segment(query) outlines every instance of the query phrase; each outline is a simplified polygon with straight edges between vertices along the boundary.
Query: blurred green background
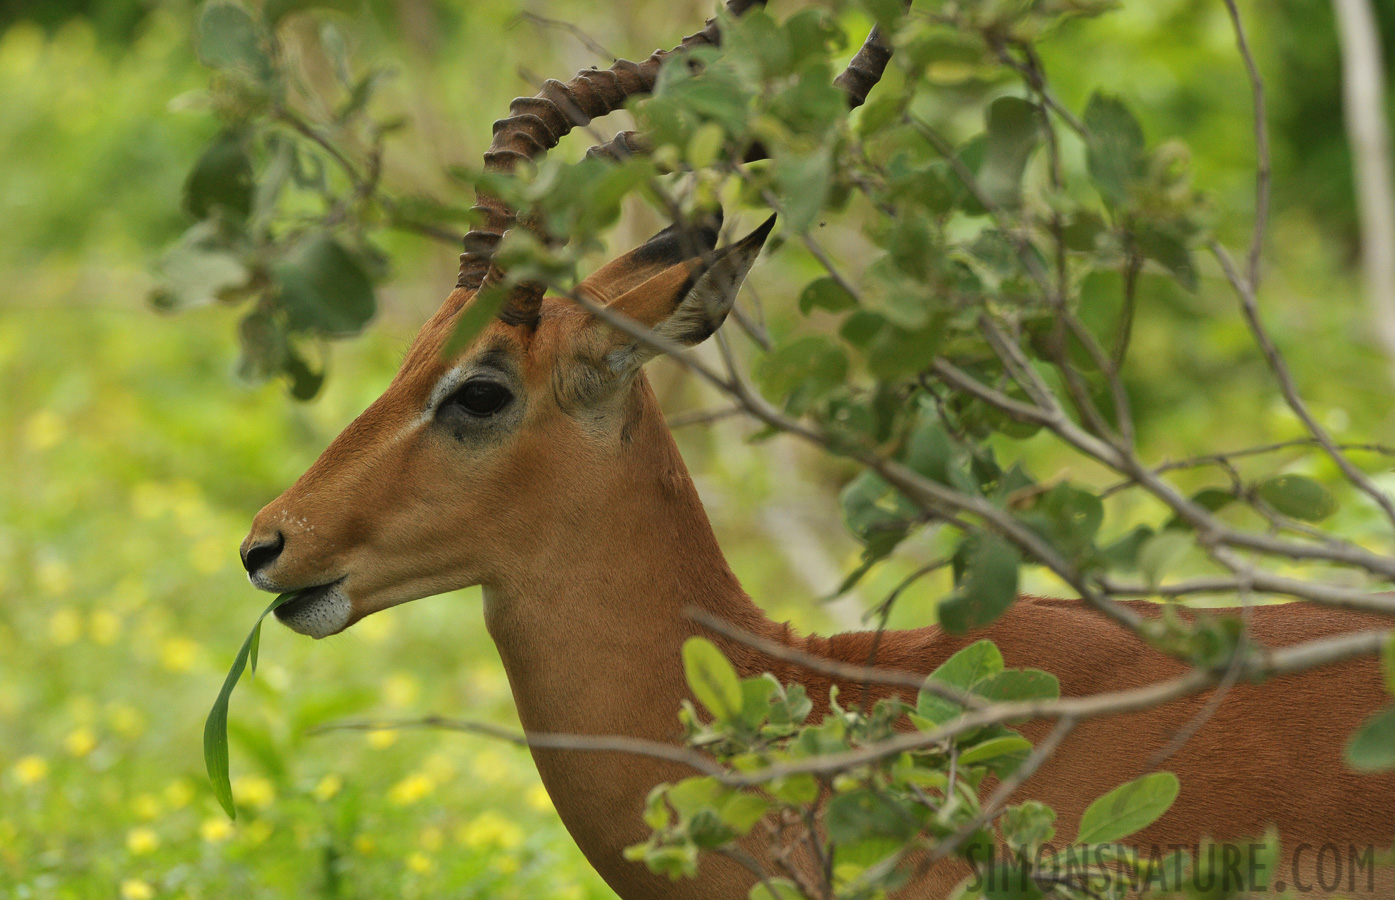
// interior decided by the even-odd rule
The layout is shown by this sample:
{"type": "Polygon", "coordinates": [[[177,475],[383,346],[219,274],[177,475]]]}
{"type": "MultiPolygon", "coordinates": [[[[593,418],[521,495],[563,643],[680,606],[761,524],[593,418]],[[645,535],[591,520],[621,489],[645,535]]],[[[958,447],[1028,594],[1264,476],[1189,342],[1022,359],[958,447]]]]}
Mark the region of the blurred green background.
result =
{"type": "MultiPolygon", "coordinates": [[[[181,180],[217,125],[194,101],[210,76],[191,51],[192,4],[159,0],[0,1],[0,744],[0,897],[608,897],[553,813],[525,751],[479,738],[431,732],[305,734],[310,726],[343,717],[454,715],[516,725],[508,689],[472,590],[408,605],[319,644],[268,627],[258,677],[235,694],[232,719],[234,789],[245,815],[229,824],[205,785],[200,747],[203,718],[239,642],[267,599],[246,585],[235,551],[249,522],[387,382],[416,329],[454,282],[454,250],[413,236],[385,235],[393,271],[370,333],[332,347],[328,387],[314,403],[296,404],[279,384],[247,385],[234,377],[236,309],[210,307],[167,319],[147,307],[152,259],[189,224],[180,210],[181,180]]],[[[1337,51],[1329,7],[1297,0],[1258,0],[1246,9],[1271,97],[1276,185],[1263,310],[1320,417],[1348,440],[1392,440],[1389,365],[1377,352],[1359,286],[1350,167],[1342,130],[1337,51]]],[[[500,1],[370,0],[340,22],[362,60],[394,65],[398,76],[377,102],[409,121],[387,152],[389,182],[463,203],[471,198],[442,174],[447,165],[475,165],[509,97],[602,60],[567,31],[519,18],[519,4],[500,1]]],[[[1153,141],[1176,136],[1191,146],[1197,183],[1212,196],[1217,232],[1232,245],[1246,240],[1252,206],[1251,101],[1221,3],[1151,0],[1066,28],[1048,44],[1047,62],[1062,100],[1076,108],[1100,85],[1129,99],[1153,141]]],[[[782,440],[751,445],[749,424],[732,420],[680,430],[683,450],[738,574],[769,612],[807,629],[849,628],[905,571],[892,563],[839,603],[820,602],[856,560],[857,545],[841,531],[834,495],[850,472],[782,440]]],[[[1151,282],[1140,315],[1131,383],[1147,458],[1158,460],[1296,435],[1217,273],[1205,268],[1201,290],[1191,295],[1151,282]]],[[[699,27],[709,4],[652,0],[535,0],[527,11],[577,25],[612,52],[635,59],[699,27]]],[[[776,333],[794,326],[793,298],[780,292],[781,270],[809,264],[790,247],[752,275],[776,333]]],[[[670,415],[716,404],[704,389],[659,363],[654,378],[670,415]]],[[[895,610],[893,626],[929,623],[944,582],[925,581],[895,610]]],[[[612,249],[627,249],[660,223],[638,213],[615,232],[612,249]]],[[[1034,464],[1042,476],[1068,465],[1043,445],[1034,464]]],[[[830,221],[827,242],[856,247],[857,235],[830,221]]],[[[1384,6],[1385,45],[1395,45],[1395,10],[1384,6]]],[[[806,4],[777,4],[780,17],[806,4]]]]}

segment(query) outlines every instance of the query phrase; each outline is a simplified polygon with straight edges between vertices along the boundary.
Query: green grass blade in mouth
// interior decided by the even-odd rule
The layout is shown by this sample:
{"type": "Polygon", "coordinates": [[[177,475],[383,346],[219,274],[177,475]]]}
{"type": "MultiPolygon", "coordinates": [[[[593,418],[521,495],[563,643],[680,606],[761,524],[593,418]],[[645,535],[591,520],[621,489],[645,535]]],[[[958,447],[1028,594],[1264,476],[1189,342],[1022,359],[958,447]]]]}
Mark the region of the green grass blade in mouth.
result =
{"type": "Polygon", "coordinates": [[[212,788],[220,804],[232,820],[236,817],[230,783],[227,727],[229,702],[232,691],[250,660],[255,673],[261,625],[264,618],[280,606],[298,596],[298,590],[279,595],[260,615],[238,652],[205,723],[203,746],[206,767],[212,788]]]}

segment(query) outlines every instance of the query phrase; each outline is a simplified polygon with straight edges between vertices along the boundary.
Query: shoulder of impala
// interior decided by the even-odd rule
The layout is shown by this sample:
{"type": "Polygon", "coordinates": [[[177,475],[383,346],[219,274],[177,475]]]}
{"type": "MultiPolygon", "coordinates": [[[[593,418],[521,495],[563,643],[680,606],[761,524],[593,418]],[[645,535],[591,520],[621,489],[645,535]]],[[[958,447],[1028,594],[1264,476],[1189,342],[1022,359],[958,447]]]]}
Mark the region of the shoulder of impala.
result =
{"type": "MultiPolygon", "coordinates": [[[[676,712],[688,694],[679,657],[684,640],[703,631],[684,610],[694,607],[768,641],[859,666],[870,661],[873,636],[799,637],[753,605],[728,567],[642,369],[657,344],[696,345],[722,325],[773,224],[769,220],[741,239],[719,248],[717,223],[673,226],[592,274],[574,292],[605,311],[603,316],[528,281],[511,286],[496,318],[463,351],[444,353],[459,320],[483,286],[511,284],[491,255],[516,216],[497,196],[480,196],[480,226],[466,237],[457,286],[421,331],[388,389],[340,434],[299,480],[258,514],[240,552],[250,579],[261,590],[301,592],[276,617],[298,632],[322,639],[388,607],[459,588],[483,584],[486,624],[501,653],[524,728],[531,733],[609,734],[679,742],[676,712]],[[615,316],[631,321],[630,330],[611,327],[615,316]]],[[[1253,835],[1275,822],[1286,841],[1389,841],[1395,834],[1395,777],[1359,779],[1341,765],[1342,741],[1381,700],[1374,663],[1353,663],[1227,692],[1212,718],[1169,761],[1184,785],[1178,803],[1140,839],[1161,844],[1253,835]]],[[[534,749],[538,769],[564,823],[597,870],[622,897],[745,897],[753,876],[729,860],[705,860],[695,880],[669,883],[620,854],[648,833],[639,816],[651,786],[686,775],[679,764],[611,753],[534,749]]],[[[1149,684],[1183,671],[1181,666],[1076,602],[1025,599],[979,636],[993,639],[1012,665],[1039,667],[1060,676],[1064,695],[1082,695],[1149,684]]],[[[1065,834],[1090,800],[1147,770],[1149,758],[1191,722],[1208,700],[1202,695],[1118,718],[1083,722],[1023,792],[1054,806],[1065,834]]],[[[652,89],[665,52],[547,84],[537,96],[515,100],[484,159],[487,170],[506,171],[553,148],[565,133],[652,89]]],[[[1254,609],[1254,640],[1275,646],[1364,626],[1360,616],[1303,606],[1254,609]]],[[[927,673],[966,642],[933,628],[884,633],[875,647],[878,666],[927,673]]],[[[774,670],[782,680],[802,682],[825,713],[831,679],[714,634],[744,675],[774,670]]],[[[891,55],[875,31],[840,81],[854,105],[864,99],[891,55]]],[[[907,896],[943,896],[964,872],[943,865],[907,889],[907,896]]],[[[624,134],[601,154],[642,150],[643,139],[624,134]]],[[[714,23],[669,53],[718,40],[714,23]]]]}

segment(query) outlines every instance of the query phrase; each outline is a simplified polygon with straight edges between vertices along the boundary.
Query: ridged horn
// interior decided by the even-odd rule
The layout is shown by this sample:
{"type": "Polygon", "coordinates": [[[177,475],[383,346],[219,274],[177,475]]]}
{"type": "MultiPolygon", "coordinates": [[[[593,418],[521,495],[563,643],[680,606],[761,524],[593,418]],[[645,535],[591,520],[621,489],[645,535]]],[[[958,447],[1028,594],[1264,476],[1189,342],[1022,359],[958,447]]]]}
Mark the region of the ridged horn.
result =
{"type": "MultiPolygon", "coordinates": [[[[520,160],[539,160],[575,127],[585,125],[622,107],[629,97],[652,91],[661,65],[671,54],[719,42],[717,20],[709,20],[702,31],[687,37],[672,51],[659,50],[640,63],[620,59],[607,70],[586,69],[566,83],[549,79],[536,96],[516,98],[511,104],[508,117],[494,122],[492,143],[484,158],[484,171],[510,173],[520,160]]],[[[476,290],[487,280],[503,276],[490,262],[504,232],[514,224],[517,215],[501,199],[480,190],[474,210],[479,222],[465,237],[457,286],[476,290]]],[[[498,316],[510,324],[531,325],[537,321],[543,288],[535,285],[523,285],[512,292],[498,316]]],[[[727,0],[729,12],[737,16],[761,0],[727,0]]]]}

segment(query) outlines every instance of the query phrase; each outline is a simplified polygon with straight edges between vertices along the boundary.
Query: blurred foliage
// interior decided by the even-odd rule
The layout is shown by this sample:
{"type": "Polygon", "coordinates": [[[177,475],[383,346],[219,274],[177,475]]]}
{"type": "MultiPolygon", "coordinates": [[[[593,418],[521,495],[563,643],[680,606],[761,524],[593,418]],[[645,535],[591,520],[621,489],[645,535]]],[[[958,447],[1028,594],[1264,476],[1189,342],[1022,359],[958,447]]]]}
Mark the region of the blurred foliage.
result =
{"type": "MultiPolygon", "coordinates": [[[[246,525],[386,383],[408,338],[454,280],[454,247],[394,228],[383,206],[355,207],[350,182],[318,144],[288,124],[228,132],[238,117],[209,104],[210,57],[192,3],[0,3],[0,261],[0,471],[0,581],[0,894],[29,897],[121,896],[609,896],[548,807],[527,754],[474,739],[425,735],[305,737],[307,726],[347,714],[457,712],[512,723],[507,687],[470,595],[413,604],[322,645],[268,629],[260,671],[233,719],[234,792],[249,817],[227,825],[202,775],[198,729],[233,651],[263,601],[244,585],[235,554],[246,525]],[[337,360],[314,405],[290,405],[279,388],[238,382],[233,334],[272,287],[296,299],[252,345],[294,350],[308,374],[290,380],[302,393],[337,360]],[[207,187],[189,172],[201,159],[218,172],[252,171],[254,183],[289,157],[292,172],[267,224],[242,185],[207,187]],[[215,285],[177,322],[151,317],[146,296],[168,296],[173,246],[205,288],[211,246],[215,285]],[[352,258],[354,307],[336,322],[319,316],[323,259],[352,258]],[[370,293],[379,317],[369,335],[330,354],[319,338],[357,330],[368,318],[370,293]],[[367,230],[334,221],[334,243],[310,241],[346,199],[367,230]],[[229,255],[228,214],[243,229],[229,255]]],[[[454,210],[471,199],[451,167],[474,166],[509,98],[600,60],[563,32],[516,21],[516,4],[382,0],[287,18],[278,34],[336,104],[294,110],[350,133],[357,152],[374,154],[384,123],[403,125],[381,148],[383,193],[401,208],[422,195],[454,210]],[[397,70],[342,127],[334,121],[365,72],[397,70]],[[345,44],[348,80],[331,64],[325,36],[337,32],[345,44]]],[[[1389,439],[1395,420],[1351,269],[1354,233],[1334,42],[1326,4],[1258,3],[1250,23],[1273,102],[1276,196],[1263,310],[1321,419],[1353,441],[1389,439]]],[[[1168,0],[1062,26],[1041,49],[1062,103],[1083,112],[1099,85],[1128,100],[1150,153],[1173,134],[1191,146],[1191,182],[1209,197],[1209,224],[1232,245],[1245,240],[1252,200],[1249,100],[1222,7],[1199,0],[1168,0]]],[[[825,522],[841,489],[854,527],[900,540],[899,555],[865,572],[858,596],[880,599],[927,562],[955,554],[957,540],[945,531],[901,531],[894,498],[838,463],[772,444],[750,447],[748,426],[727,422],[678,436],[738,574],[767,609],[806,628],[848,623],[808,601],[836,584],[810,585],[771,510],[825,522]]],[[[1155,460],[1297,436],[1296,421],[1270,398],[1269,379],[1217,274],[1205,260],[1195,265],[1196,293],[1177,287],[1185,265],[1143,274],[1127,379],[1143,452],[1155,460]]],[[[759,367],[762,382],[796,414],[815,409],[835,423],[847,352],[828,340],[851,312],[847,297],[793,241],[752,276],[778,347],[759,367]]],[[[546,9],[632,59],[691,30],[711,11],[706,4],[559,0],[546,9]]],[[[987,120],[967,101],[998,90],[951,48],[926,71],[943,96],[923,111],[957,143],[984,131],[1005,138],[991,166],[1015,175],[1014,141],[1029,140],[1009,103],[987,120]]],[[[822,220],[813,199],[841,202],[846,185],[834,184],[788,212],[848,255],[887,256],[876,314],[902,330],[918,323],[894,292],[900,264],[923,237],[909,228],[862,235],[860,215],[822,220]]],[[[1326,461],[1294,452],[1244,470],[1242,484],[1294,515],[1327,511],[1304,492],[1339,481],[1326,461]]],[[[1037,438],[1014,438],[1013,455],[1034,470],[1094,491],[1108,480],[1037,438]]],[[[891,626],[924,625],[955,586],[949,566],[907,588],[888,615],[891,626]]],[[[797,142],[831,125],[828,96],[811,77],[798,101],[769,111],[797,142]]],[[[1158,509],[1121,498],[1080,552],[1106,552],[1158,518],[1158,509]]],[[[789,154],[761,176],[792,199],[830,171],[818,152],[789,154]]],[[[680,133],[689,162],[703,162],[715,134],[659,107],[648,121],[680,133]]],[[[712,394],[659,363],[656,383],[670,410],[710,403],[712,394]]],[[[930,467],[945,445],[915,407],[896,439],[930,467]]],[[[1344,501],[1324,523],[1375,545],[1379,519],[1369,507],[1344,501]]],[[[615,205],[626,213],[605,252],[625,250],[662,223],[640,204],[615,205]]],[[[955,447],[953,471],[992,491],[1014,471],[955,447]]],[[[818,524],[815,549],[854,571],[865,547],[818,524]]],[[[1162,541],[1147,559],[1156,579],[1199,569],[1201,562],[1162,541]]],[[[1056,487],[1033,502],[1045,531],[1076,505],[1076,495],[1056,487]]],[[[870,15],[845,8],[828,34],[864,35],[870,15]]],[[[288,371],[288,350],[239,371],[254,379],[288,371]]],[[[914,196],[938,203],[944,183],[907,170],[914,196]]],[[[1065,590],[1040,569],[1022,569],[1021,587],[1065,590]]],[[[778,21],[825,22],[794,4],[771,10],[778,21]]],[[[584,271],[604,256],[590,244],[568,263],[584,271]]],[[[214,95],[238,83],[237,63],[218,71],[214,95]]],[[[1387,45],[1395,46],[1395,11],[1380,7],[1387,45]]],[[[1216,486],[1214,477],[1182,475],[1193,491],[1216,486]]],[[[565,141],[560,154],[575,159],[589,137],[565,141]]]]}

